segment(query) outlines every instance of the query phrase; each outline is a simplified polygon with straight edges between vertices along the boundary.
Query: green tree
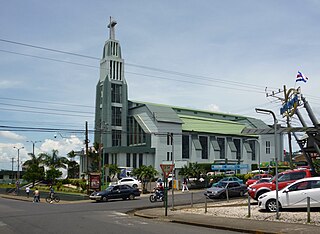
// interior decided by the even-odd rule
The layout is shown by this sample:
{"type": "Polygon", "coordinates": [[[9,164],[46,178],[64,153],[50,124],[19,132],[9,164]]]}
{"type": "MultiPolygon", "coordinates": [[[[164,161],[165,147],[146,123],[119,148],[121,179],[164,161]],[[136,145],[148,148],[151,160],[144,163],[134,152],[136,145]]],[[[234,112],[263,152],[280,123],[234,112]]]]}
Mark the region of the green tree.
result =
{"type": "Polygon", "coordinates": [[[41,156],[37,157],[35,155],[31,154],[31,159],[27,160],[24,164],[27,168],[25,173],[23,177],[25,181],[32,182],[33,188],[35,183],[35,182],[39,180],[43,180],[45,177],[44,168],[39,166],[42,162],[42,158],[41,156]]]}
{"type": "Polygon", "coordinates": [[[68,159],[65,157],[59,157],[58,154],[59,153],[58,150],[52,150],[52,155],[45,153],[40,154],[40,155],[42,158],[44,165],[48,166],[50,168],[52,167],[57,169],[58,168],[62,168],[66,169],[67,168],[66,165],[68,163],[68,159]]]}
{"type": "Polygon", "coordinates": [[[118,165],[114,164],[111,164],[107,167],[109,167],[109,173],[111,178],[112,176],[112,179],[118,174],[121,172],[120,167],[119,169],[118,165]]]}
{"type": "Polygon", "coordinates": [[[187,178],[195,178],[200,179],[201,175],[205,175],[206,174],[206,170],[200,165],[196,163],[188,163],[190,164],[186,165],[180,170],[179,175],[181,175],[187,178]]]}
{"type": "Polygon", "coordinates": [[[68,167],[66,166],[68,163],[68,159],[64,157],[59,157],[58,154],[58,150],[52,150],[52,155],[45,153],[40,154],[41,158],[42,156],[43,164],[48,167],[50,168],[46,171],[46,178],[49,182],[54,183],[55,183],[57,178],[58,178],[63,174],[57,169],[62,168],[66,169],[68,167]]]}
{"type": "Polygon", "coordinates": [[[148,183],[155,178],[158,174],[157,170],[150,165],[148,166],[143,165],[138,168],[133,169],[132,174],[138,178],[138,179],[142,181],[142,188],[143,192],[146,192],[147,190],[146,188],[148,183]]]}
{"type": "Polygon", "coordinates": [[[99,147],[99,143],[96,142],[92,145],[95,147],[89,149],[88,156],[91,160],[89,161],[91,161],[90,166],[90,171],[93,172],[100,172],[99,169],[99,152],[98,154],[99,147]]]}
{"type": "Polygon", "coordinates": [[[69,159],[67,163],[68,167],[68,178],[79,178],[79,165],[75,160],[76,155],[74,151],[72,151],[74,150],[70,151],[67,155],[70,160],[69,159]]]}
{"type": "Polygon", "coordinates": [[[55,168],[51,166],[49,170],[46,171],[46,179],[49,183],[54,184],[56,183],[56,179],[60,177],[62,174],[62,172],[55,168]]]}

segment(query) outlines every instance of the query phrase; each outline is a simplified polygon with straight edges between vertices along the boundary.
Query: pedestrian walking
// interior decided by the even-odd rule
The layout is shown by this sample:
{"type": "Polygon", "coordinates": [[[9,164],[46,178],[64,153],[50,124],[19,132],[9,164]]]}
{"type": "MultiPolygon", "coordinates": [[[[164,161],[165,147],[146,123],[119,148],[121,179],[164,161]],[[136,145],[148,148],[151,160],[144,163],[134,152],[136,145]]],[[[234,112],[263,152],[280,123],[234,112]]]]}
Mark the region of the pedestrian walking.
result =
{"type": "Polygon", "coordinates": [[[25,190],[27,198],[29,198],[30,190],[29,186],[27,186],[25,190]]]}
{"type": "Polygon", "coordinates": [[[34,194],[34,198],[33,202],[40,202],[40,193],[38,189],[39,188],[35,188],[35,190],[33,194],[34,194]]]}
{"type": "Polygon", "coordinates": [[[185,190],[189,191],[187,184],[187,180],[188,179],[184,178],[182,186],[182,192],[186,191],[185,190]]]}

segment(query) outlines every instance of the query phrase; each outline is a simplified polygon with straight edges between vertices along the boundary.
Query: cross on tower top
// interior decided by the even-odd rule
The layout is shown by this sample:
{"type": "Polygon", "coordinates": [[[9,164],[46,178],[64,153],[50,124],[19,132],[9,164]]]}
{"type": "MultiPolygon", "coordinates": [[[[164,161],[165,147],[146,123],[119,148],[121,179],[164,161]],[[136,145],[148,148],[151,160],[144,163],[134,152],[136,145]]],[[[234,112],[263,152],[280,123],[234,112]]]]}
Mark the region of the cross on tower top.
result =
{"type": "Polygon", "coordinates": [[[113,21],[111,15],[110,17],[110,24],[109,22],[108,27],[110,30],[109,39],[113,39],[114,41],[115,37],[115,26],[117,23],[114,19],[113,21]]]}

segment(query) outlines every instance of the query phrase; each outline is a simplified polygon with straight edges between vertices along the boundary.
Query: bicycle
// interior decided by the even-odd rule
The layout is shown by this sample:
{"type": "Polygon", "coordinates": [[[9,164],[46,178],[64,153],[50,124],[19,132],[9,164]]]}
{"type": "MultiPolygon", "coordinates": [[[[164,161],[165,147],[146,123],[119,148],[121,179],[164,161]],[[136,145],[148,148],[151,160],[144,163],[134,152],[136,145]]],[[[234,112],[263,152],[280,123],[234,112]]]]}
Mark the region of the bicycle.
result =
{"type": "Polygon", "coordinates": [[[61,200],[60,199],[59,196],[55,195],[51,196],[46,197],[46,202],[48,203],[52,203],[53,201],[57,203],[61,200]]]}

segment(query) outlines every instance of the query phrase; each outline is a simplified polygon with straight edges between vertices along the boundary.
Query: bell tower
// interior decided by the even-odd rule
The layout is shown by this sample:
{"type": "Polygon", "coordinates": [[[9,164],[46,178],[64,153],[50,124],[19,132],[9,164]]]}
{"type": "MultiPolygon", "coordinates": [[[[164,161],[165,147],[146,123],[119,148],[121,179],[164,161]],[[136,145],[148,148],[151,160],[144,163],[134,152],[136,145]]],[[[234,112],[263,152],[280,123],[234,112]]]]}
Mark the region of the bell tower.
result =
{"type": "Polygon", "coordinates": [[[111,147],[127,146],[127,139],[126,135],[127,127],[128,100],[127,93],[127,84],[124,75],[124,61],[121,55],[121,47],[119,42],[115,38],[115,27],[118,23],[110,17],[110,21],[108,25],[109,31],[109,38],[104,45],[102,58],[100,61],[100,78],[96,87],[96,99],[95,122],[95,141],[103,144],[104,151],[111,147]]]}

